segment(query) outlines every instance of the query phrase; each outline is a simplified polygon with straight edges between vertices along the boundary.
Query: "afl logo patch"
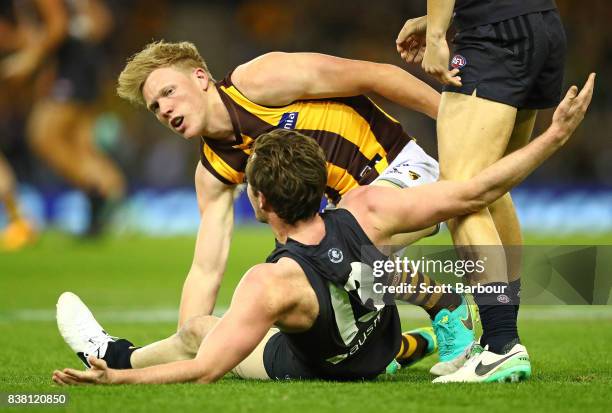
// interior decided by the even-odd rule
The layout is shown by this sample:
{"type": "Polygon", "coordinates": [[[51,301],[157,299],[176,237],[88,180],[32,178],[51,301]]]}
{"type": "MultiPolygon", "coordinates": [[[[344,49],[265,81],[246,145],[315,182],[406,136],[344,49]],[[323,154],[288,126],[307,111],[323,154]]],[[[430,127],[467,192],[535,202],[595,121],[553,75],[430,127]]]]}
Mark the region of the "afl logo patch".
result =
{"type": "Polygon", "coordinates": [[[509,304],[511,300],[510,299],[507,295],[503,294],[501,294],[497,296],[497,301],[502,304],[509,304]]]}
{"type": "Polygon", "coordinates": [[[331,262],[334,263],[339,263],[343,261],[343,255],[342,251],[336,248],[332,248],[328,250],[328,256],[331,262]]]}
{"type": "Polygon", "coordinates": [[[466,58],[461,55],[456,55],[452,58],[451,65],[452,67],[456,69],[460,69],[466,66],[467,62],[466,58]]]}

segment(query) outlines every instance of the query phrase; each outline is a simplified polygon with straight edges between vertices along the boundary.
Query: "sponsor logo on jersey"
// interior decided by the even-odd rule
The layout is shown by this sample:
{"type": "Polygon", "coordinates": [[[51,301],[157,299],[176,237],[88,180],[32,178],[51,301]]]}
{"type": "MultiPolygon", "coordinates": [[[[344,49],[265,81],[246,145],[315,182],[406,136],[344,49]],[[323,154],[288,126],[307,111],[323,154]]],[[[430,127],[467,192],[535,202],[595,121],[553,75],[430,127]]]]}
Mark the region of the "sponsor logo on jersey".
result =
{"type": "Polygon", "coordinates": [[[278,128],[284,129],[291,130],[295,129],[297,123],[299,112],[287,112],[282,115],[280,122],[279,120],[278,128]]]}
{"type": "Polygon", "coordinates": [[[465,57],[461,55],[457,54],[452,58],[451,62],[451,66],[456,69],[460,69],[467,65],[467,61],[465,57]]]}
{"type": "Polygon", "coordinates": [[[342,251],[337,248],[332,248],[328,250],[328,256],[331,262],[334,263],[339,263],[343,261],[343,255],[342,251]]]}

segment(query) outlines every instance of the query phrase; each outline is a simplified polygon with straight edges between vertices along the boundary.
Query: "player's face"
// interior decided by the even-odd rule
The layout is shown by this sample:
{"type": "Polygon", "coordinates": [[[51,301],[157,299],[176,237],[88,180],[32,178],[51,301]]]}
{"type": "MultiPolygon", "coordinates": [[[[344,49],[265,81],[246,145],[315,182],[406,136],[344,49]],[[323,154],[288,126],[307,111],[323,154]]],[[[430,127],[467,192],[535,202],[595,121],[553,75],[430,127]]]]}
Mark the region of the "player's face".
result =
{"type": "Polygon", "coordinates": [[[251,185],[247,185],[247,194],[252,207],[255,213],[256,220],[263,223],[267,223],[266,215],[263,210],[259,207],[260,203],[259,198],[254,192],[251,185]]]}
{"type": "Polygon", "coordinates": [[[202,135],[205,125],[206,89],[208,85],[208,79],[203,71],[194,70],[190,73],[186,71],[171,67],[155,69],[145,81],[142,93],[148,109],[153,112],[161,123],[180,135],[188,139],[202,135]]]}

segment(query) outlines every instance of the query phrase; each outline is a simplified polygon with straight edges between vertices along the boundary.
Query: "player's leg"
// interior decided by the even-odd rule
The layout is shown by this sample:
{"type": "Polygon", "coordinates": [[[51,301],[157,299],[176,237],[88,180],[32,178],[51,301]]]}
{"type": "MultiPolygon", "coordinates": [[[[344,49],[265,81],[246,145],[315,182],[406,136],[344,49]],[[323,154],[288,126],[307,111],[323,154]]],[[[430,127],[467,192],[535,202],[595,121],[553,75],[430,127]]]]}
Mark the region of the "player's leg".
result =
{"type": "Polygon", "coordinates": [[[35,153],[45,161],[55,171],[72,184],[83,191],[89,197],[91,208],[91,220],[88,233],[93,235],[97,234],[102,226],[105,202],[109,199],[119,199],[123,194],[125,186],[123,177],[114,164],[96,149],[93,140],[93,112],[80,102],[64,103],[49,99],[35,105],[29,120],[29,137],[30,145],[35,153]]]}
{"type": "MultiPolygon", "coordinates": [[[[96,320],[91,312],[83,302],[75,295],[71,293],[63,293],[60,297],[57,304],[57,322],[60,333],[69,346],[88,368],[87,355],[93,355],[106,361],[109,367],[119,369],[140,368],[194,358],[207,334],[211,331],[220,319],[214,316],[203,316],[195,317],[187,321],[178,332],[164,339],[136,349],[129,340],[112,338],[96,320]]],[[[276,329],[271,329],[254,351],[232,371],[240,377],[250,379],[269,379],[264,366],[264,350],[269,339],[279,331],[276,329]]]]}
{"type": "MultiPolygon", "coordinates": [[[[516,212],[510,193],[504,196],[489,206],[490,212],[505,250],[507,265],[507,272],[509,283],[510,298],[514,305],[515,309],[515,319],[518,315],[518,309],[520,301],[520,274],[522,262],[522,249],[523,241],[520,224],[516,212]]],[[[515,126],[504,156],[512,152],[525,146],[529,141],[531,137],[537,115],[537,110],[519,110],[517,114],[515,126]]]]}
{"type": "MultiPolygon", "coordinates": [[[[166,339],[145,346],[134,351],[130,358],[132,368],[141,368],[180,360],[193,359],[196,355],[204,339],[220,319],[214,316],[200,316],[188,320],[177,333],[166,339]]],[[[276,329],[271,329],[249,356],[231,371],[238,376],[247,379],[269,379],[264,366],[264,349],[269,339],[279,331],[276,329]]]]}
{"type": "MultiPolygon", "coordinates": [[[[442,179],[461,180],[469,179],[502,157],[506,150],[515,124],[517,109],[511,106],[477,97],[475,92],[471,95],[444,92],[442,98],[438,120],[438,141],[441,175],[442,179]]],[[[447,223],[455,245],[459,247],[460,254],[467,254],[471,257],[486,258],[486,271],[475,281],[481,284],[494,284],[508,289],[507,267],[504,248],[489,209],[484,209],[476,213],[451,220],[447,223]]],[[[497,353],[503,346],[517,337],[513,308],[502,303],[501,295],[491,293],[474,295],[480,310],[484,337],[497,353]]]]}
{"type": "Polygon", "coordinates": [[[56,318],[59,331],[66,342],[87,367],[87,355],[93,355],[106,361],[111,368],[140,368],[174,361],[194,358],[203,340],[208,333],[218,322],[219,318],[212,316],[205,316],[197,317],[186,322],[181,330],[167,338],[138,349],[128,340],[111,337],[97,321],[87,306],[74,293],[66,292],[58,298],[56,318]]]}
{"type": "Polygon", "coordinates": [[[124,196],[125,188],[125,180],[123,174],[113,160],[96,147],[94,133],[95,112],[87,105],[80,103],[75,103],[78,121],[74,131],[75,145],[84,162],[91,164],[92,170],[95,170],[95,186],[104,198],[114,200],[119,199],[124,196]]]}
{"type": "Polygon", "coordinates": [[[213,316],[202,316],[192,318],[185,323],[178,332],[167,338],[147,345],[137,349],[131,353],[130,362],[132,368],[142,368],[180,360],[193,359],[196,355],[199,348],[202,342],[206,336],[218,322],[220,318],[213,316]]]}
{"type": "Polygon", "coordinates": [[[76,102],[75,107],[78,114],[78,121],[74,129],[74,144],[73,149],[82,161],[89,166],[89,170],[94,171],[93,175],[92,186],[88,188],[80,187],[88,195],[90,206],[90,223],[86,234],[93,237],[102,231],[112,211],[112,207],[125,195],[125,180],[122,173],[113,160],[96,147],[94,136],[94,124],[95,114],[87,104],[76,102]]]}
{"type": "Polygon", "coordinates": [[[72,104],[59,102],[51,100],[37,102],[28,120],[29,142],[33,152],[41,158],[55,171],[75,186],[85,189],[90,190],[95,188],[97,181],[95,168],[83,161],[75,162],[77,153],[75,147],[75,129],[79,123],[77,108],[72,104]]]}
{"type": "Polygon", "coordinates": [[[403,367],[407,367],[418,362],[434,353],[438,349],[437,340],[434,330],[430,327],[424,327],[402,333],[402,338],[400,348],[396,357],[397,362],[403,367]]]}

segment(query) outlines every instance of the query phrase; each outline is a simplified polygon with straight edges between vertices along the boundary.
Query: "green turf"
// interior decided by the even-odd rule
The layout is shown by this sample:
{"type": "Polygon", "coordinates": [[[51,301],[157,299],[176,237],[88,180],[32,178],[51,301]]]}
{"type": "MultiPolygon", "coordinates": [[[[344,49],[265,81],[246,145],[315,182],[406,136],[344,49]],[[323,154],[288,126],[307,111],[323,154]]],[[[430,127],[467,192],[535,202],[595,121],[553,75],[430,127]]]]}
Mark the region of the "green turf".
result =
{"type": "MultiPolygon", "coordinates": [[[[127,337],[140,344],[166,337],[176,326],[170,321],[135,322],[121,319],[122,311],[172,310],[178,306],[181,285],[191,261],[193,238],[150,239],[139,237],[110,238],[100,242],[80,243],[59,234],[48,234],[33,248],[13,254],[0,254],[0,334],[2,346],[0,353],[0,392],[68,392],[70,396],[68,411],[168,411],[239,412],[281,410],[293,413],[320,411],[471,411],[504,411],[511,408],[526,411],[609,411],[609,390],[612,385],[612,362],[609,344],[612,340],[612,317],[592,317],[595,309],[581,308],[582,315],[567,319],[537,319],[531,316],[539,310],[527,309],[520,325],[521,333],[533,361],[534,376],[528,383],[512,384],[433,386],[427,372],[434,360],[427,360],[390,378],[371,383],[284,382],[272,383],[250,382],[229,378],[213,385],[116,386],[61,389],[51,384],[50,376],[53,369],[67,366],[78,367],[79,363],[60,338],[54,322],[50,318],[58,295],[65,290],[75,291],[90,305],[95,313],[105,314],[101,321],[112,334],[127,337]],[[38,313],[42,321],[32,321],[38,313]]],[[[234,241],[227,273],[220,295],[219,305],[226,306],[239,276],[252,264],[264,259],[272,244],[272,238],[265,229],[238,230],[234,241]]],[[[553,239],[540,237],[529,240],[543,244],[609,244],[611,237],[553,239]]],[[[403,320],[406,327],[426,323],[424,318],[403,320]]],[[[436,242],[448,242],[444,236],[436,242]]]]}

